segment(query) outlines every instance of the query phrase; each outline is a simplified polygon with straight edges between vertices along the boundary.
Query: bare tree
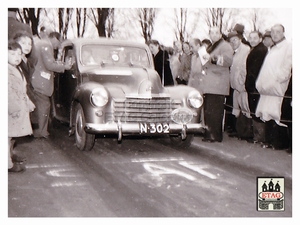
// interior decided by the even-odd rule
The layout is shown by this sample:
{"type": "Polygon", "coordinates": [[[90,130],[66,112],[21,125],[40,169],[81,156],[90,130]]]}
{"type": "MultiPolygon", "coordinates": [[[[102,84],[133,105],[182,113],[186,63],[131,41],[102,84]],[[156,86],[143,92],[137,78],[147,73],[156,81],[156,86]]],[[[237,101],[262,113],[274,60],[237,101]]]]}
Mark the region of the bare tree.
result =
{"type": "Polygon", "coordinates": [[[108,14],[108,16],[106,20],[107,20],[106,29],[107,37],[113,37],[114,30],[115,20],[115,15],[114,17],[115,10],[114,8],[110,8],[108,14]]]}
{"type": "Polygon", "coordinates": [[[253,30],[256,31],[257,31],[257,23],[258,17],[257,10],[255,9],[253,9],[253,15],[252,19],[253,25],[253,30]]]}
{"type": "Polygon", "coordinates": [[[174,9],[175,19],[176,28],[175,33],[176,39],[182,41],[180,42],[184,42],[186,38],[186,34],[187,16],[188,12],[186,8],[182,8],[178,9],[174,9]]]}
{"type": "Polygon", "coordinates": [[[84,34],[86,29],[87,15],[87,8],[76,8],[76,23],[77,33],[77,37],[83,37],[84,34]]]}
{"type": "Polygon", "coordinates": [[[67,34],[69,26],[69,23],[72,17],[73,9],[74,8],[59,8],[58,10],[59,28],[59,32],[62,36],[63,39],[67,38],[67,34]]]}
{"type": "Polygon", "coordinates": [[[39,34],[38,33],[38,27],[40,19],[40,15],[42,10],[42,8],[36,8],[38,9],[32,8],[24,8],[20,11],[19,9],[18,14],[19,18],[21,21],[22,22],[30,25],[32,30],[33,35],[39,34]]]}
{"type": "Polygon", "coordinates": [[[141,27],[141,33],[142,37],[144,37],[146,43],[151,39],[153,31],[154,24],[157,12],[157,9],[155,8],[140,8],[136,9],[138,20],[141,27]]]}
{"type": "Polygon", "coordinates": [[[269,13],[268,9],[256,8],[252,8],[254,9],[249,9],[252,11],[252,15],[250,15],[250,17],[254,32],[255,31],[259,31],[263,32],[266,25],[266,20],[265,20],[269,15],[270,17],[270,11],[269,13]]]}
{"type": "Polygon", "coordinates": [[[106,37],[106,21],[109,15],[110,11],[110,9],[108,8],[93,8],[89,11],[91,12],[89,17],[91,21],[92,21],[95,26],[97,30],[99,38],[100,37],[106,37]]]}
{"type": "Polygon", "coordinates": [[[231,13],[230,9],[224,8],[207,8],[205,14],[204,12],[205,17],[205,21],[207,25],[209,28],[215,26],[221,27],[220,28],[221,32],[223,32],[228,29],[228,22],[232,12],[231,13]],[[225,16],[226,15],[228,16],[225,16]]]}

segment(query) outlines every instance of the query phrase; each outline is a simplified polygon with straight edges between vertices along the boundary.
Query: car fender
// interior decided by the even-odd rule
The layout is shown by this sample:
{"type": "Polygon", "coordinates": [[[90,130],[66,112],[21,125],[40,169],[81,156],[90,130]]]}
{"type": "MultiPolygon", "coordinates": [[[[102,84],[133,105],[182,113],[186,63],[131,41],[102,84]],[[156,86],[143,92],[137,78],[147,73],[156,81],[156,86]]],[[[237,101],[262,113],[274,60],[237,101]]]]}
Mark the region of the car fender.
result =
{"type": "Polygon", "coordinates": [[[75,113],[76,105],[79,104],[81,105],[86,119],[91,118],[91,116],[95,111],[98,108],[91,104],[91,102],[90,97],[93,89],[98,88],[102,88],[106,89],[104,86],[98,83],[94,82],[87,82],[77,87],[77,88],[74,94],[71,106],[70,115],[70,127],[73,127],[75,123],[75,113]]]}

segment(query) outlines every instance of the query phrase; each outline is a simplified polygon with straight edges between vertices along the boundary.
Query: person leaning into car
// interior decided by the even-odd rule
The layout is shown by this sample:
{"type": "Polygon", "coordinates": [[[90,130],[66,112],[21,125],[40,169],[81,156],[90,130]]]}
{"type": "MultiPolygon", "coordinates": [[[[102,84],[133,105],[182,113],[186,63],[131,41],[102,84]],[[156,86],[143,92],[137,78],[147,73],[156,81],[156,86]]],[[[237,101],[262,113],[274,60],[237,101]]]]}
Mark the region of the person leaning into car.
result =
{"type": "Polygon", "coordinates": [[[57,32],[51,32],[47,38],[43,39],[36,44],[36,48],[38,59],[34,72],[32,76],[32,86],[33,86],[36,99],[36,106],[38,121],[38,128],[33,130],[34,137],[41,138],[46,138],[49,136],[48,129],[48,123],[51,105],[50,98],[52,96],[54,88],[54,72],[63,72],[70,69],[72,65],[70,64],[64,64],[60,62],[55,61],[54,55],[54,51],[60,46],[61,40],[60,34],[57,32]]]}

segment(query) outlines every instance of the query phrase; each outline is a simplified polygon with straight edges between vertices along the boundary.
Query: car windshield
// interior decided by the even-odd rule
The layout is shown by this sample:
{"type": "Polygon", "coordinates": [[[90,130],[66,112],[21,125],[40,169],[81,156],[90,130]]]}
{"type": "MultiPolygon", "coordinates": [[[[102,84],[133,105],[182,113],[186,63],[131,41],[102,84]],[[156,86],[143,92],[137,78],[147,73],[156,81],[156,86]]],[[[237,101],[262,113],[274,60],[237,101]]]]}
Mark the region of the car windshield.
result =
{"type": "Polygon", "coordinates": [[[86,66],[96,65],[105,66],[114,65],[112,66],[133,67],[150,67],[150,62],[146,50],[142,48],[135,47],[108,45],[97,45],[91,44],[82,46],[80,59],[82,64],[86,66]]]}

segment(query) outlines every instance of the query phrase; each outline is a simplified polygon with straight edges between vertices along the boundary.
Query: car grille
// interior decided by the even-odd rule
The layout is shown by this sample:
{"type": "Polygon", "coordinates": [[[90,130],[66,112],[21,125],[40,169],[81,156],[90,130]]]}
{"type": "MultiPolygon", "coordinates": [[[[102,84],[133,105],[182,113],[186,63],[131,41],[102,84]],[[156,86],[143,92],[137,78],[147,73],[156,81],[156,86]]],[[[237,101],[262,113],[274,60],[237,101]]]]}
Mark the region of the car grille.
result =
{"type": "Polygon", "coordinates": [[[181,106],[181,101],[179,100],[176,101],[172,100],[168,97],[156,97],[154,98],[128,98],[120,100],[121,99],[114,99],[113,106],[113,113],[111,116],[110,120],[116,122],[120,121],[124,123],[137,122],[147,123],[154,122],[171,122],[171,112],[175,109],[181,106]]]}

